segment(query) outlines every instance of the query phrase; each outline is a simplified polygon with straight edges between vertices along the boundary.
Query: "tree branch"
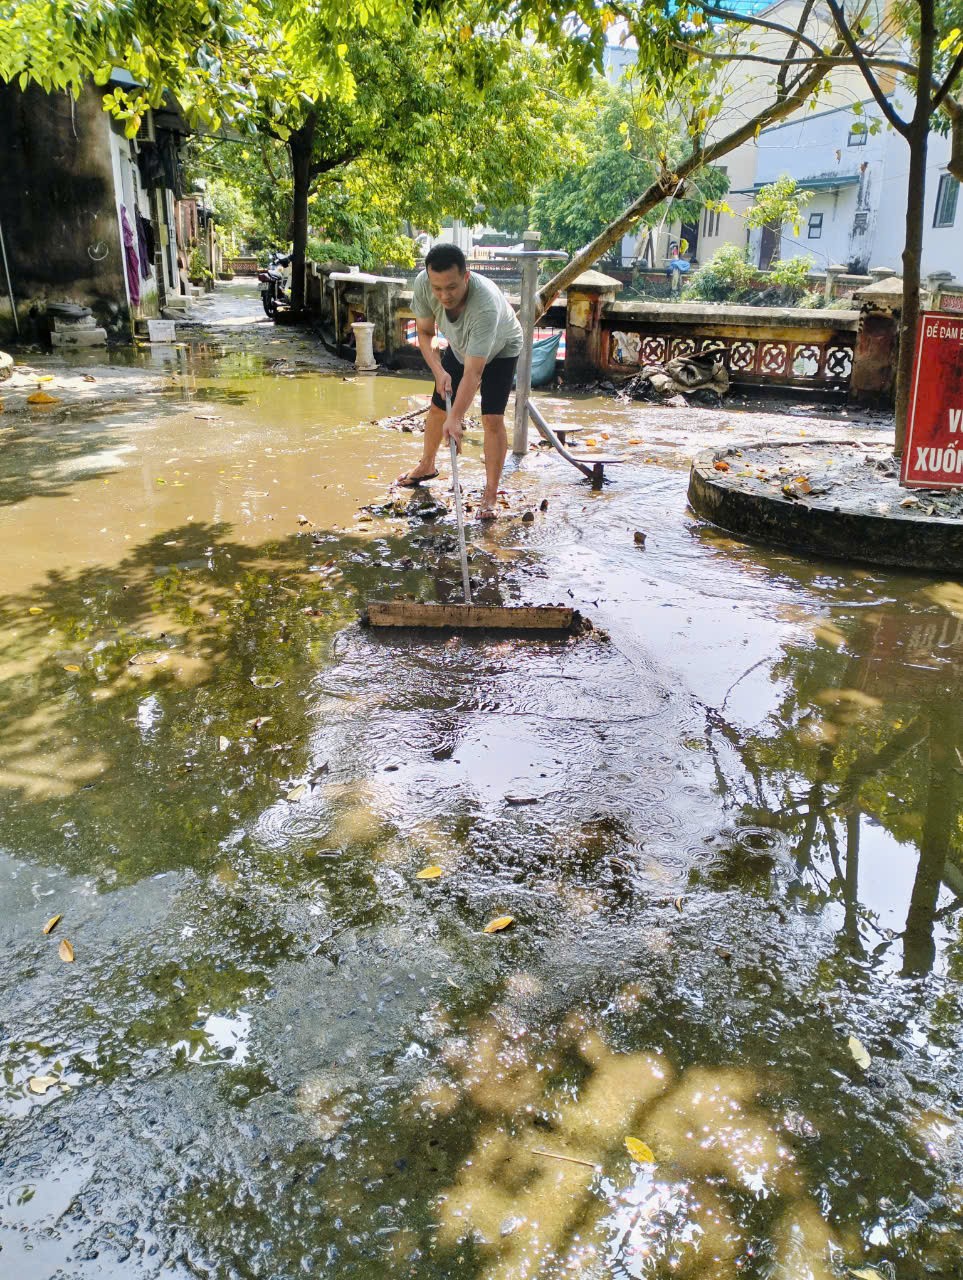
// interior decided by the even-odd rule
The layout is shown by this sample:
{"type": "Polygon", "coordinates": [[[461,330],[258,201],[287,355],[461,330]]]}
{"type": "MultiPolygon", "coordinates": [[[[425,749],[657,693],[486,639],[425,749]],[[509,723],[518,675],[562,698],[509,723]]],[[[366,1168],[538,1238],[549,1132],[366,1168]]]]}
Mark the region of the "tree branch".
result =
{"type": "MultiPolygon", "coordinates": [[[[720,158],[757,135],[762,128],[789,115],[805,104],[812,92],[830,69],[823,57],[813,61],[812,70],[798,81],[790,92],[771,102],[754,116],[721,139],[708,145],[694,144],[692,151],[671,173],[664,173],[593,240],[576,254],[563,268],[542,287],[537,298],[536,312],[539,317],[551,304],[554,298],[597,260],[644,216],[675,191],[689,175],[720,158]]],[[[828,57],[837,55],[835,48],[828,57]]]]}
{"type": "Polygon", "coordinates": [[[934,109],[939,107],[951,88],[954,81],[963,70],[963,48],[957,55],[946,77],[934,96],[932,104],[934,109]]]}
{"type": "MultiPolygon", "coordinates": [[[[753,55],[740,52],[736,54],[725,51],[712,51],[701,48],[696,48],[682,41],[672,41],[671,44],[682,51],[693,53],[706,60],[732,62],[749,62],[781,67],[801,66],[806,67],[812,66],[814,59],[810,57],[792,58],[784,58],[759,54],[753,55]]],[[[914,76],[918,69],[912,64],[898,59],[878,58],[869,55],[867,62],[871,67],[898,71],[914,76]]],[[[852,56],[821,57],[829,68],[841,66],[852,66],[852,56]]]]}
{"type": "Polygon", "coordinates": [[[870,91],[889,122],[905,139],[908,135],[909,126],[896,112],[883,92],[847,22],[842,10],[836,0],[826,0],[840,36],[856,62],[870,91]]]}
{"type": "Polygon", "coordinates": [[[777,78],[777,88],[781,94],[787,93],[787,71],[792,62],[799,44],[799,35],[805,27],[810,16],[815,0],[806,0],[804,7],[797,24],[797,35],[793,37],[792,41],[786,53],[785,58],[777,78]]]}
{"type": "Polygon", "coordinates": [[[803,34],[799,29],[756,16],[750,16],[712,5],[701,7],[701,12],[711,17],[716,17],[724,21],[773,31],[809,48],[814,56],[821,59],[824,55],[824,49],[813,39],[803,34]]]}
{"type": "Polygon", "coordinates": [[[359,152],[345,152],[336,157],[332,157],[317,161],[310,166],[309,175],[312,180],[341,166],[359,158],[359,152]]]}

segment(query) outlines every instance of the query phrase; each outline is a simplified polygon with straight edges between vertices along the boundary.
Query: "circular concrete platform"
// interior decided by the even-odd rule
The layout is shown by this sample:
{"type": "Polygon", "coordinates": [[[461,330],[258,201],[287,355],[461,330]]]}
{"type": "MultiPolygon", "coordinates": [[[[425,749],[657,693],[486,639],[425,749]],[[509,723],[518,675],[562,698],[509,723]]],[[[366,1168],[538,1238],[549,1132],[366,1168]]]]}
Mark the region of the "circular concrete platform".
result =
{"type": "Polygon", "coordinates": [[[689,504],[698,515],[737,536],[806,554],[963,576],[963,488],[942,491],[902,489],[898,483],[898,463],[878,443],[809,441],[728,447],[701,454],[692,465],[688,491],[689,504]]]}

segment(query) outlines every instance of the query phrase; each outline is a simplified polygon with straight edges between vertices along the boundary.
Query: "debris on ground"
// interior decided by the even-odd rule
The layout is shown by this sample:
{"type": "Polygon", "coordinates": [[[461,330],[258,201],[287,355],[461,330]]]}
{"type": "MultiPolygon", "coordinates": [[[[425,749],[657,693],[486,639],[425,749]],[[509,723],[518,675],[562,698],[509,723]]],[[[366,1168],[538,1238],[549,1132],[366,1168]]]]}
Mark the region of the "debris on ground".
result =
{"type": "Polygon", "coordinates": [[[705,403],[718,405],[729,388],[729,378],[721,353],[711,352],[705,355],[678,357],[663,364],[651,363],[642,366],[641,371],[624,386],[619,394],[619,399],[661,401],[677,407],[688,407],[689,401],[683,397],[699,393],[697,399],[705,403]]]}

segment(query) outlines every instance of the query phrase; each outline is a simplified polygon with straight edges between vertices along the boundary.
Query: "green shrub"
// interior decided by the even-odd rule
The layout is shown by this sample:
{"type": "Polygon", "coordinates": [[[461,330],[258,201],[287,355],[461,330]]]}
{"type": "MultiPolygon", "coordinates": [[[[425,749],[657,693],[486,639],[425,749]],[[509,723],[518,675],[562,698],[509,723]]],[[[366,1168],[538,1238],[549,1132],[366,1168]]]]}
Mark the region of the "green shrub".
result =
{"type": "Polygon", "coordinates": [[[770,267],[767,283],[778,285],[783,289],[787,302],[795,304],[808,290],[808,275],[814,264],[813,258],[807,255],[777,261],[770,267]]]}
{"type": "Polygon", "coordinates": [[[753,287],[758,271],[747,261],[747,251],[734,245],[724,245],[688,279],[685,289],[685,297],[713,301],[730,301],[738,299],[753,287]]]}

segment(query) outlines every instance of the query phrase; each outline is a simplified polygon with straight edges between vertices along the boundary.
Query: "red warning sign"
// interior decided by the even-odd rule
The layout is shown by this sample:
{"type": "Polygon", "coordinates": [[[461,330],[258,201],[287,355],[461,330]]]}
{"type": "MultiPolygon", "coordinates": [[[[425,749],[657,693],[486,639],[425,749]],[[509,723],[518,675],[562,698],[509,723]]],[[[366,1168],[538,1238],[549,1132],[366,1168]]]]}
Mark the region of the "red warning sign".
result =
{"type": "Polygon", "coordinates": [[[940,312],[925,312],[920,318],[908,417],[906,444],[902,460],[900,482],[903,486],[934,489],[963,486],[963,315],[940,312]]]}

